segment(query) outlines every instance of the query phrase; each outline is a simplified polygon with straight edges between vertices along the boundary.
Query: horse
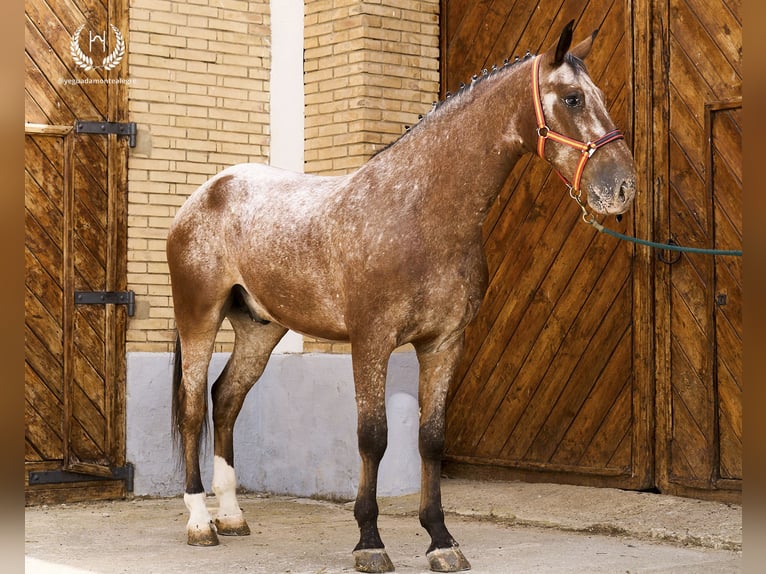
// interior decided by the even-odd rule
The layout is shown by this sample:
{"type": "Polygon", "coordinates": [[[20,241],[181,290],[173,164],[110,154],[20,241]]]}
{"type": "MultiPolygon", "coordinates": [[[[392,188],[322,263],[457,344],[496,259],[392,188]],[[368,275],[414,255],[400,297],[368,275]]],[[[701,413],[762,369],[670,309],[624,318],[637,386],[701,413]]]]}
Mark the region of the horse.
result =
{"type": "Polygon", "coordinates": [[[445,573],[472,568],[447,528],[441,502],[440,475],[445,443],[445,402],[461,354],[466,326],[476,315],[489,281],[482,241],[482,225],[488,210],[520,156],[535,152],[559,173],[574,198],[601,214],[620,214],[628,209],[636,191],[632,153],[606,111],[603,94],[591,80],[584,63],[598,30],[572,47],[574,20],[565,26],[555,46],[483,72],[431,110],[397,140],[350,174],[335,176],[298,174],[258,164],[238,164],[223,170],[200,186],[181,206],[168,232],[167,249],[177,334],[173,383],[173,424],[185,466],[185,504],[190,514],[186,528],[188,545],[218,545],[218,535],[247,535],[250,531],[236,498],[232,429],[246,395],[260,377],[274,348],[289,329],[314,337],[350,343],[358,420],[357,430],[361,467],[354,512],[361,538],[352,552],[357,572],[386,572],[394,569],[378,531],[376,489],[379,464],[387,447],[385,384],[389,355],[402,344],[412,343],[419,363],[419,451],[421,458],[420,523],[431,537],[426,556],[431,570],[445,573]],[[207,416],[207,374],[216,336],[224,318],[229,319],[235,334],[234,348],[224,369],[211,388],[214,449],[213,491],[220,505],[214,521],[206,506],[199,464],[200,439],[207,416]]]}

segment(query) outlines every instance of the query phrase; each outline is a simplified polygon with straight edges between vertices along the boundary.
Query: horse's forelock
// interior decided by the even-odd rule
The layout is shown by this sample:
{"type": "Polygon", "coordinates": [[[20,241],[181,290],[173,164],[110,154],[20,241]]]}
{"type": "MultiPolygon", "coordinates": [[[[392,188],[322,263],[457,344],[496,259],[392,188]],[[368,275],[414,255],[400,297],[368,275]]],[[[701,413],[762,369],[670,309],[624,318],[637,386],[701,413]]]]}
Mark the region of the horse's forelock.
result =
{"type": "Polygon", "coordinates": [[[564,59],[564,62],[573,68],[576,73],[582,72],[588,75],[587,65],[586,67],[585,61],[570,53],[567,53],[564,59]]]}

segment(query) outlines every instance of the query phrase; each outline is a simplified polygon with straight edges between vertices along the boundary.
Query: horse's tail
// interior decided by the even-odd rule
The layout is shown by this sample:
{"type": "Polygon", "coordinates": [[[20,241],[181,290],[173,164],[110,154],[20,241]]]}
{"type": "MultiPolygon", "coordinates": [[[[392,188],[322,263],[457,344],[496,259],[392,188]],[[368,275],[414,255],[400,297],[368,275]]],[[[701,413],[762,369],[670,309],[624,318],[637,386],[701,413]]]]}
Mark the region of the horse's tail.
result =
{"type": "MultiPolygon", "coordinates": [[[[172,401],[171,414],[172,434],[175,454],[178,467],[182,467],[184,460],[184,451],[181,433],[182,415],[182,410],[185,399],[185,391],[182,385],[183,376],[182,359],[182,353],[180,341],[180,337],[176,331],[174,359],[172,381],[172,401]]],[[[198,450],[205,441],[208,431],[208,417],[207,392],[205,392],[205,398],[203,422],[198,444],[197,445],[198,450]]]]}
{"type": "Polygon", "coordinates": [[[182,355],[179,335],[176,331],[174,361],[172,379],[172,406],[171,411],[172,433],[175,457],[179,468],[183,463],[183,450],[181,442],[180,423],[180,411],[182,400],[180,396],[182,379],[182,355]]]}

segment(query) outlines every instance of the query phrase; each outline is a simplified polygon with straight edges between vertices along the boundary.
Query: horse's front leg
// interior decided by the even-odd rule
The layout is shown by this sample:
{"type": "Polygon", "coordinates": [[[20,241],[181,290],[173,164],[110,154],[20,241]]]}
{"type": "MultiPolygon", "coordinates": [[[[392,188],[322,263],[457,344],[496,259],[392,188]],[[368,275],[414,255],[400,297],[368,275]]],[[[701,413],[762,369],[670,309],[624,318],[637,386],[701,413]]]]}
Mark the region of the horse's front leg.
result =
{"type": "Polygon", "coordinates": [[[419,513],[420,523],[431,536],[431,543],[426,554],[431,570],[438,572],[453,572],[470,570],[471,565],[458,548],[458,544],[446,528],[441,501],[440,474],[445,444],[445,414],[447,393],[463,348],[463,338],[462,334],[457,340],[436,350],[418,348],[418,357],[420,365],[419,388],[420,419],[419,438],[419,448],[422,463],[421,480],[421,499],[419,513]]]}
{"type": "Polygon", "coordinates": [[[357,571],[378,573],[394,571],[394,566],[386,552],[378,531],[377,520],[379,511],[376,498],[378,470],[387,445],[387,424],[385,404],[385,387],[388,358],[392,349],[382,351],[357,345],[353,350],[352,355],[358,419],[357,430],[361,467],[358,491],[354,509],[354,514],[360,530],[360,540],[354,549],[355,567],[357,571]]]}

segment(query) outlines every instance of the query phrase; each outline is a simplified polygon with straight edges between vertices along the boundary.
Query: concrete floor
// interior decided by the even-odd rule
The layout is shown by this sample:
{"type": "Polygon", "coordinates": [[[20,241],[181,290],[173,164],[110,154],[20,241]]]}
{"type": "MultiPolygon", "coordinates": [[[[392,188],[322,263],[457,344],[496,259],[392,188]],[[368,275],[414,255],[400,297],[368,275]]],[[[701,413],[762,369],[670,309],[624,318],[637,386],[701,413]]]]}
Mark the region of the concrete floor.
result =
{"type": "MultiPolygon", "coordinates": [[[[654,572],[709,574],[741,572],[741,506],[609,489],[526,483],[487,483],[444,479],[443,496],[450,531],[458,539],[476,574],[538,573],[643,573],[654,572]]],[[[241,497],[241,505],[250,524],[253,535],[240,538],[222,537],[220,547],[195,549],[185,544],[186,511],[182,499],[150,499],[26,508],[26,574],[73,574],[225,572],[315,574],[354,572],[351,551],[358,538],[352,511],[353,503],[339,503],[263,495],[248,494],[241,497]]],[[[380,532],[398,572],[413,574],[427,571],[426,550],[429,539],[416,520],[417,495],[381,499],[380,532]]]]}

